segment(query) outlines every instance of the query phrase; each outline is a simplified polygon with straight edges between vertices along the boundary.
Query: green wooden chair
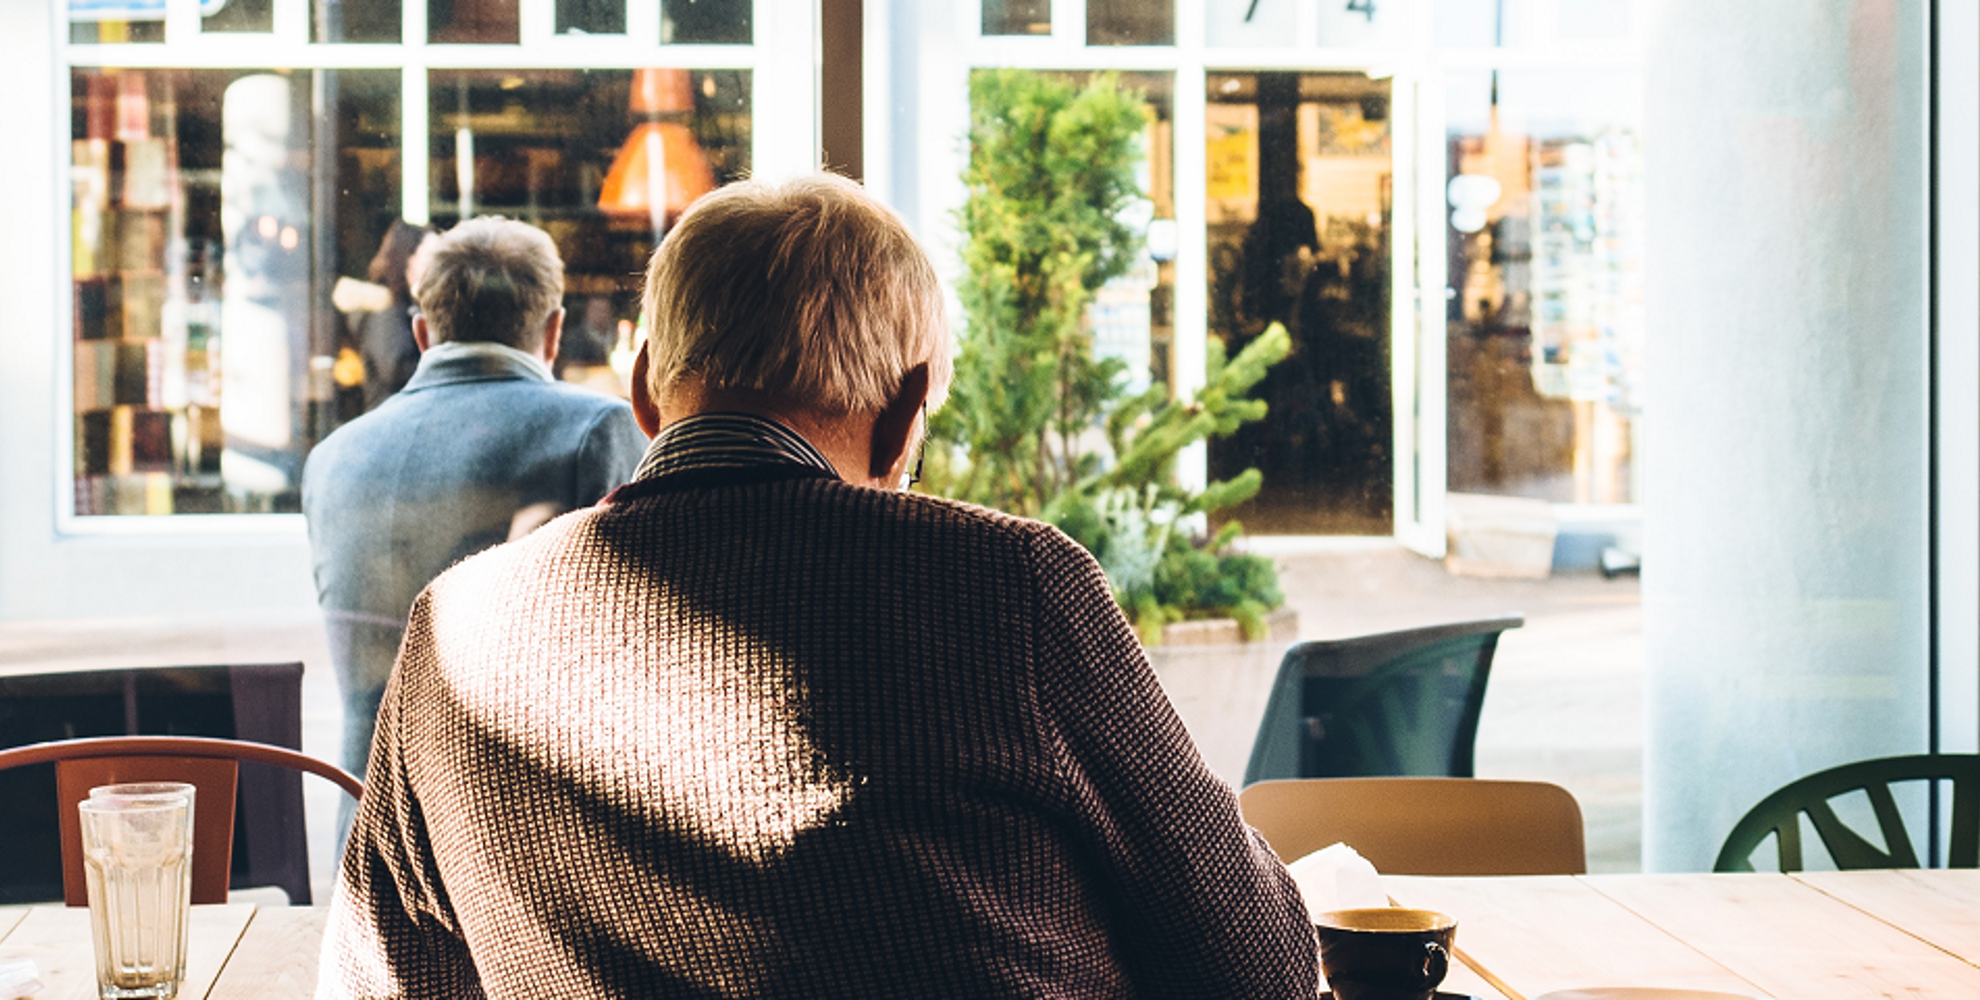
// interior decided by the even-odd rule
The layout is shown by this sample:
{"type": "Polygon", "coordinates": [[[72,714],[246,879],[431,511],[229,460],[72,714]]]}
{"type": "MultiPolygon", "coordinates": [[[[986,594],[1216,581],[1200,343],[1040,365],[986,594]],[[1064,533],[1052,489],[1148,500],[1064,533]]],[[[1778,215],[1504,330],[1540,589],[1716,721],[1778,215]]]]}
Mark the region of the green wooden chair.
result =
{"type": "Polygon", "coordinates": [[[1947,858],[1949,868],[1980,868],[1980,755],[1941,755],[1887,757],[1845,764],[1799,778],[1762,799],[1731,830],[1715,862],[1715,872],[1755,871],[1750,857],[1769,835],[1776,839],[1779,871],[1803,871],[1804,859],[1801,817],[1805,813],[1838,870],[1921,868],[1916,847],[1904,823],[1890,786],[1899,782],[1949,780],[1954,784],[1947,858]],[[1867,794],[1884,847],[1877,846],[1839,818],[1830,800],[1859,791],[1867,794]]]}
{"type": "Polygon", "coordinates": [[[1523,617],[1509,616],[1338,640],[1299,643],[1285,653],[1247,767],[1244,782],[1300,778],[1408,776],[1472,777],[1474,745],[1490,666],[1501,632],[1523,625],[1523,617]]]}

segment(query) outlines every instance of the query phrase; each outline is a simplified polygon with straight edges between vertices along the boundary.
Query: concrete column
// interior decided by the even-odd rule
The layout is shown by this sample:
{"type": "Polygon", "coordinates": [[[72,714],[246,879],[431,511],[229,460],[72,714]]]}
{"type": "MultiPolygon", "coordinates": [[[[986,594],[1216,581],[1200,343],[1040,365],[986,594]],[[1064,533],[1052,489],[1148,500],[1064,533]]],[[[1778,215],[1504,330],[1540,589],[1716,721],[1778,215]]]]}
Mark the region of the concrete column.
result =
{"type": "Polygon", "coordinates": [[[1763,795],[1794,778],[1844,761],[1927,749],[1927,474],[1926,3],[1922,0],[1663,0],[1654,7],[1646,81],[1648,389],[1644,611],[1648,673],[1644,856],[1647,871],[1706,870],[1730,826],[1763,795]]]}

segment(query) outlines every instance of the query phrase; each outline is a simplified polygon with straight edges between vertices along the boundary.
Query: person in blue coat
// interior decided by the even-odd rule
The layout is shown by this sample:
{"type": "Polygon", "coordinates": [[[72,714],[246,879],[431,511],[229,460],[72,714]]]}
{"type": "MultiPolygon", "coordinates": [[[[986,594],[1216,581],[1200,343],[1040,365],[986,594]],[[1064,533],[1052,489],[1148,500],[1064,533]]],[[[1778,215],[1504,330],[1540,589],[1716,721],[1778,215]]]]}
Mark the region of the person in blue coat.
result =
{"type": "Polygon", "coordinates": [[[463,222],[441,238],[415,292],[420,310],[412,329],[422,355],[404,389],[325,438],[308,457],[302,487],[315,581],[343,703],[343,767],[363,776],[377,711],[416,595],[436,576],[465,557],[525,534],[560,514],[591,506],[632,475],[647,445],[626,400],[556,381],[551,372],[562,328],[563,265],[550,238],[538,228],[497,216],[463,222]]]}

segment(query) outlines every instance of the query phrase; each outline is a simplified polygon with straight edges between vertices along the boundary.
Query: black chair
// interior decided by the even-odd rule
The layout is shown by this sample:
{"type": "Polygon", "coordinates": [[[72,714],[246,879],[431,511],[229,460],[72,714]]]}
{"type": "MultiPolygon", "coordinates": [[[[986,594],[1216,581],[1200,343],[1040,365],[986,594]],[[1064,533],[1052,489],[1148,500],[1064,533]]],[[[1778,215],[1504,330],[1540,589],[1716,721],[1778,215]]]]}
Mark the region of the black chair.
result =
{"type": "Polygon", "coordinates": [[[1489,670],[1500,633],[1524,624],[1521,615],[1508,616],[1339,640],[1300,643],[1290,648],[1283,659],[1246,770],[1245,783],[1294,778],[1413,776],[1472,777],[1474,745],[1489,670]]]}
{"type": "MultiPolygon", "coordinates": [[[[191,736],[233,739],[299,750],[301,741],[300,686],[304,665],[298,663],[90,670],[0,676],[0,749],[58,740],[129,735],[191,736]]],[[[311,903],[300,773],[256,762],[240,765],[230,884],[234,889],[278,885],[296,906],[311,903]]],[[[0,772],[0,802],[8,803],[8,819],[0,824],[0,905],[63,899],[55,769],[51,763],[0,772]]]]}
{"type": "Polygon", "coordinates": [[[1980,754],[1900,755],[1851,763],[1809,774],[1776,790],[1752,807],[1730,832],[1714,864],[1714,872],[1755,871],[1750,856],[1770,836],[1776,840],[1776,860],[1781,872],[1803,871],[1803,844],[1800,817],[1805,814],[1838,870],[1920,868],[1917,852],[1890,787],[1897,782],[1950,780],[1953,785],[1948,868],[1980,868],[1980,754]],[[1859,791],[1867,797],[1884,846],[1880,848],[1843,822],[1830,801],[1859,791]]]}

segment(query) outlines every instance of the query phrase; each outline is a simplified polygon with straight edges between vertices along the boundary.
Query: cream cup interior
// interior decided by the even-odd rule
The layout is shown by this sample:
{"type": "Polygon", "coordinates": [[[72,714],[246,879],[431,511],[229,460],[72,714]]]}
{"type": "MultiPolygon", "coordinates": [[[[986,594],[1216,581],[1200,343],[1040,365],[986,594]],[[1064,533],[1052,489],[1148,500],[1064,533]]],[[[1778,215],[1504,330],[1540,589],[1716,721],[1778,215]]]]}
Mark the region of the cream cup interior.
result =
{"type": "Polygon", "coordinates": [[[1323,912],[1314,917],[1314,923],[1325,927],[1361,931],[1412,933],[1442,930],[1456,926],[1453,918],[1434,911],[1394,907],[1353,909],[1323,912]]]}

